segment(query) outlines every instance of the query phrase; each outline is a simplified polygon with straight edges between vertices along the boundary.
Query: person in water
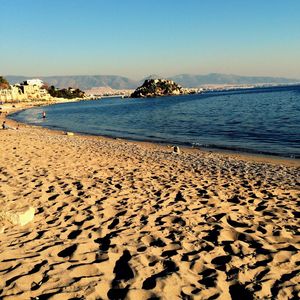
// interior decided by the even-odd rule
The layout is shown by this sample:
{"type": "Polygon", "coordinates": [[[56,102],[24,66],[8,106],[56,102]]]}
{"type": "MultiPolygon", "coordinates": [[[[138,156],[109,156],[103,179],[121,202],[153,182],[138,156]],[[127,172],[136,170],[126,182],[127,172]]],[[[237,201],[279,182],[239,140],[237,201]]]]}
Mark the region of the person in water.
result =
{"type": "Polygon", "coordinates": [[[42,116],[43,119],[47,118],[46,117],[46,113],[47,112],[43,111],[42,116]]]}

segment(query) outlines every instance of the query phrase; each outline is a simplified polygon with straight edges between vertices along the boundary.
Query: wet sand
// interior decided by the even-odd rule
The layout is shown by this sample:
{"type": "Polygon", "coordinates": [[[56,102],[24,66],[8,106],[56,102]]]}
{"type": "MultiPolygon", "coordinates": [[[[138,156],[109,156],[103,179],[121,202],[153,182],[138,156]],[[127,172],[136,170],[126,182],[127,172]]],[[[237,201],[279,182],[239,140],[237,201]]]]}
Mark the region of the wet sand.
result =
{"type": "MultiPolygon", "coordinates": [[[[19,130],[0,130],[0,202],[2,214],[0,240],[0,299],[105,299],[222,299],[287,299],[300,298],[300,245],[299,220],[300,192],[299,188],[300,172],[299,160],[282,160],[235,154],[226,154],[182,148],[180,154],[174,154],[171,148],[152,144],[77,135],[69,136],[59,132],[20,124],[19,130]],[[33,220],[23,226],[14,224],[4,216],[6,212],[13,213],[29,206],[36,211],[33,220]]],[[[8,124],[17,127],[9,119],[8,124]]]]}

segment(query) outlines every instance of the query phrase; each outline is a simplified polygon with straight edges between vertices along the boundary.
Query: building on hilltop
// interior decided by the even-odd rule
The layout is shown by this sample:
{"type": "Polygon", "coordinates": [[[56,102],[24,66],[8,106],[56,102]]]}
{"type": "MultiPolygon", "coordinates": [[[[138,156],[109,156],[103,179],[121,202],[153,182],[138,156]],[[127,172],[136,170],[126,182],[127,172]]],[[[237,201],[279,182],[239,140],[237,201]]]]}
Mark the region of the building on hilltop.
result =
{"type": "Polygon", "coordinates": [[[45,84],[44,83],[41,79],[30,79],[23,82],[24,85],[35,85],[39,87],[41,87],[45,84]]]}
{"type": "Polygon", "coordinates": [[[11,85],[9,89],[0,89],[0,101],[3,102],[19,102],[23,101],[42,100],[48,100],[52,98],[50,94],[49,94],[47,90],[42,88],[43,84],[44,84],[42,80],[38,79],[34,79],[30,80],[27,80],[20,84],[11,85]]]}

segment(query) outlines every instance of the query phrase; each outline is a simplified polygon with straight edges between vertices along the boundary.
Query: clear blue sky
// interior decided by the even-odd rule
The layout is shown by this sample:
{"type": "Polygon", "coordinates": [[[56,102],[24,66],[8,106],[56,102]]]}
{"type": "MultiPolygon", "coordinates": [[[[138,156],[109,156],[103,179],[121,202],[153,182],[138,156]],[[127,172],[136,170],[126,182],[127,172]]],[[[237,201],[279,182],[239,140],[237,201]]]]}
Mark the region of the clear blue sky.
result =
{"type": "Polygon", "coordinates": [[[264,75],[300,78],[300,0],[125,0],[0,0],[1,13],[0,22],[0,75],[71,75],[114,74],[137,78],[153,74],[168,76],[182,73],[203,74],[212,72],[248,75],[264,75]]]}

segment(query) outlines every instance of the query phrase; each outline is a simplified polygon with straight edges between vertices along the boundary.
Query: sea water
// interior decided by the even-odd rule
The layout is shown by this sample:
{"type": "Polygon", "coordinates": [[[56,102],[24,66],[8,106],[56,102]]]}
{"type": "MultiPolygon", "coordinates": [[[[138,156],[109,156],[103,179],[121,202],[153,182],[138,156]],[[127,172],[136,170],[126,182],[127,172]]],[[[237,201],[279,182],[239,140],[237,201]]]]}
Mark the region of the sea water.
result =
{"type": "Polygon", "coordinates": [[[156,98],[136,99],[106,98],[97,100],[58,104],[42,107],[37,107],[16,113],[11,118],[23,122],[67,131],[137,140],[150,141],[239,151],[283,156],[287,157],[300,158],[300,86],[291,86],[289,87],[264,88],[230,91],[208,92],[200,94],[156,98]],[[42,118],[42,111],[46,112],[46,119],[42,118]]]}

